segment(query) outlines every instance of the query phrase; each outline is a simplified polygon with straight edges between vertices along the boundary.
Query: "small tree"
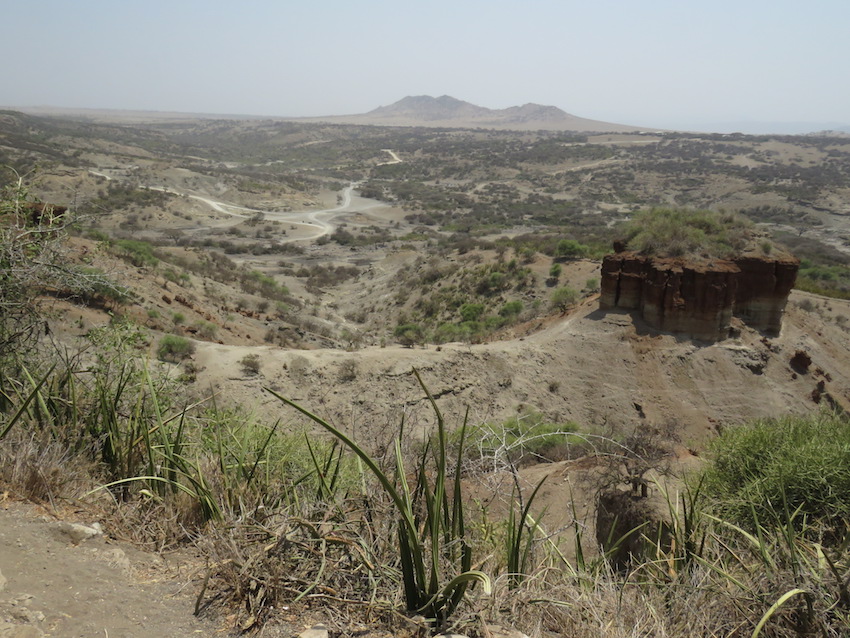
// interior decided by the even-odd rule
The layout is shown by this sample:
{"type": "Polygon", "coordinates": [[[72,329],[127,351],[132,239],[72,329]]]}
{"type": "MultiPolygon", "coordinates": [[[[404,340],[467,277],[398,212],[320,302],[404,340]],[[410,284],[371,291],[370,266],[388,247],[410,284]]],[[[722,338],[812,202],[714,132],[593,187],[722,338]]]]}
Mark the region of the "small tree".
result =
{"type": "Polygon", "coordinates": [[[557,258],[568,259],[574,259],[588,254],[589,248],[575,240],[571,239],[562,239],[557,245],[555,254],[557,258]]]}
{"type": "Polygon", "coordinates": [[[64,242],[68,220],[65,208],[32,201],[21,177],[15,174],[15,178],[0,191],[0,356],[17,353],[35,343],[46,327],[46,319],[38,303],[39,294],[45,292],[73,296],[82,300],[98,298],[117,303],[127,300],[129,294],[126,289],[113,283],[102,273],[72,266],[67,258],[64,242]]]}
{"type": "Polygon", "coordinates": [[[409,347],[422,342],[423,336],[422,328],[417,324],[408,323],[397,326],[394,331],[394,335],[400,344],[409,347]]]}
{"type": "Polygon", "coordinates": [[[573,288],[566,286],[558,288],[554,291],[551,298],[552,304],[560,310],[563,314],[578,300],[578,293],[573,288]]]}

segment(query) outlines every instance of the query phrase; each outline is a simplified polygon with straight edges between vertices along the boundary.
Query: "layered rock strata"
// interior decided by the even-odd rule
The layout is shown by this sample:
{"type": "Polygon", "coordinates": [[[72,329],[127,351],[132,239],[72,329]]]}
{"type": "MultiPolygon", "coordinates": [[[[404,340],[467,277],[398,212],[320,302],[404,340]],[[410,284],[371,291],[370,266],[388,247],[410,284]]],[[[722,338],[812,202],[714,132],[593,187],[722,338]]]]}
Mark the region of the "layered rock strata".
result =
{"type": "Polygon", "coordinates": [[[769,259],[762,257],[743,257],[732,260],[702,260],[682,258],[653,258],[630,252],[622,252],[604,257],[602,268],[600,309],[637,310],[649,325],[659,330],[687,334],[693,338],[708,341],[716,341],[728,338],[732,316],[738,317],[748,325],[769,335],[777,335],[781,328],[781,321],[789,293],[795,282],[799,261],[794,258],[769,259]]]}

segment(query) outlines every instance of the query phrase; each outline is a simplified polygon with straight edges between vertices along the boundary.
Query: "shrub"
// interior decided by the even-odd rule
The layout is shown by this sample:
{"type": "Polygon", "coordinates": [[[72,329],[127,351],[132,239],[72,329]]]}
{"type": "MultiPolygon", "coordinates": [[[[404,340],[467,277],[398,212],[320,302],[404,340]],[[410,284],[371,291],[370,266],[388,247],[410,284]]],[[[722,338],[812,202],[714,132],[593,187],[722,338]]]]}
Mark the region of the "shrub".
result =
{"type": "Polygon", "coordinates": [[[417,324],[408,323],[397,326],[393,333],[397,340],[403,345],[410,347],[415,344],[420,343],[423,339],[423,332],[421,327],[417,324]]]}
{"type": "Polygon", "coordinates": [[[625,229],[625,238],[630,248],[642,253],[663,256],[680,256],[688,254],[702,254],[706,256],[724,258],[743,249],[751,235],[752,223],[740,216],[703,210],[665,209],[658,208],[636,213],[625,229]]]}
{"type": "Polygon", "coordinates": [[[756,529],[757,525],[782,527],[792,519],[799,532],[807,524],[819,532],[825,529],[838,533],[850,518],[850,423],[845,416],[824,412],[814,416],[760,420],[744,426],[728,428],[712,444],[713,463],[704,475],[704,492],[724,518],[749,529],[756,529]]]}
{"type": "Polygon", "coordinates": [[[499,311],[499,315],[508,319],[513,319],[521,313],[523,309],[523,303],[518,300],[513,300],[515,301],[506,302],[499,311]]]}
{"type": "Polygon", "coordinates": [[[195,344],[186,338],[175,335],[165,335],[160,341],[157,351],[157,355],[160,360],[177,363],[192,355],[195,351],[195,344]]]}
{"type": "Polygon", "coordinates": [[[571,287],[566,286],[558,288],[554,291],[551,298],[552,304],[564,313],[565,313],[568,308],[575,303],[578,298],[578,293],[571,287]]]}
{"type": "Polygon", "coordinates": [[[476,321],[480,318],[484,311],[484,305],[479,303],[465,303],[459,308],[459,312],[464,322],[476,321]]]}
{"type": "Polygon", "coordinates": [[[579,429],[575,423],[558,424],[547,420],[543,414],[535,411],[529,411],[501,423],[486,423],[476,426],[468,426],[467,437],[471,445],[475,445],[483,458],[500,457],[512,463],[523,464],[561,460],[569,457],[569,447],[575,438],[571,435],[579,429]]]}
{"type": "Polygon", "coordinates": [[[584,256],[590,251],[589,247],[578,242],[578,241],[571,239],[564,239],[559,241],[556,248],[555,255],[557,258],[568,259],[572,259],[584,256]]]}
{"type": "Polygon", "coordinates": [[[252,376],[259,374],[260,370],[260,360],[258,354],[249,354],[242,358],[240,362],[244,374],[252,376]]]}
{"type": "Polygon", "coordinates": [[[217,325],[211,322],[204,321],[200,321],[195,324],[195,328],[200,336],[205,339],[211,339],[215,338],[218,329],[217,325]]]}
{"type": "Polygon", "coordinates": [[[124,259],[133,265],[139,267],[147,266],[152,267],[156,265],[159,260],[153,253],[153,246],[148,242],[137,240],[124,239],[115,241],[114,246],[118,256],[124,259]]]}

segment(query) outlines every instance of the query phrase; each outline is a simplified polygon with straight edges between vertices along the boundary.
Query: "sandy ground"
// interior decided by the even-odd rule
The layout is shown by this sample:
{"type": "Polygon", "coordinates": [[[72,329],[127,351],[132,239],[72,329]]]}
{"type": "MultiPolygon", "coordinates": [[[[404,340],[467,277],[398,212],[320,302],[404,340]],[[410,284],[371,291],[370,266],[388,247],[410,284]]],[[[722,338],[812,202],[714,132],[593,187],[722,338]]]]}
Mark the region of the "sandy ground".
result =
{"type": "MultiPolygon", "coordinates": [[[[209,621],[199,620],[192,614],[198,590],[199,572],[197,562],[176,555],[162,556],[145,553],[127,545],[100,536],[76,543],[62,531],[62,522],[38,507],[6,500],[0,504],[0,571],[6,580],[5,587],[0,587],[0,636],[136,638],[221,635],[218,628],[209,621]]],[[[91,523],[79,513],[67,512],[69,522],[91,523]]]]}
{"type": "Polygon", "coordinates": [[[199,366],[198,388],[211,388],[225,399],[253,407],[258,417],[275,419],[292,414],[263,388],[269,387],[356,434],[391,433],[402,416],[428,430],[433,420],[423,392],[410,372],[415,367],[450,422],[459,423],[468,405],[472,422],[503,420],[533,408],[554,421],[574,421],[585,431],[600,433],[629,432],[643,419],[660,427],[672,421],[685,446],[700,449],[720,428],[755,418],[807,412],[819,408],[810,396],[820,380],[838,401],[850,402],[850,335],[831,318],[850,315],[849,302],[826,300],[795,291],[792,295],[781,336],[770,339],[744,327],[739,338],[706,345],[673,335],[656,333],[629,313],[600,313],[596,298],[590,298],[568,315],[536,321],[529,329],[540,328],[528,336],[478,345],[456,343],[412,348],[391,345],[348,352],[341,350],[289,350],[268,346],[225,346],[199,341],[194,363],[199,366]],[[805,350],[813,360],[810,373],[796,374],[788,363],[797,350],[805,350]],[[246,354],[260,356],[260,375],[246,377],[239,362],[246,354]],[[806,312],[797,306],[804,299],[814,300],[815,310],[806,312]]]}

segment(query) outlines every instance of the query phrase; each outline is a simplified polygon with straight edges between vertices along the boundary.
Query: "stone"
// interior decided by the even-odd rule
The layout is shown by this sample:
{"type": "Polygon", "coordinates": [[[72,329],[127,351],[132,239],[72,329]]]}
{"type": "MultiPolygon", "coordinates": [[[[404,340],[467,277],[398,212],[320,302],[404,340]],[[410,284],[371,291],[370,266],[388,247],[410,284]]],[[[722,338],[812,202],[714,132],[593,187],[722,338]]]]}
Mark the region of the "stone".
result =
{"type": "Polygon", "coordinates": [[[99,523],[95,523],[90,526],[74,523],[63,522],[58,523],[57,528],[61,534],[69,538],[75,545],[92,538],[102,535],[102,529],[99,523]]]}
{"type": "Polygon", "coordinates": [[[132,572],[132,566],[130,561],[126,554],[122,549],[115,547],[101,551],[99,554],[110,566],[115,567],[125,574],[130,575],[132,572]]]}
{"type": "Polygon", "coordinates": [[[487,638],[529,638],[527,635],[517,630],[499,625],[491,624],[485,625],[483,635],[487,638]]]}
{"type": "Polygon", "coordinates": [[[298,638],[328,638],[329,633],[327,627],[322,624],[318,624],[302,632],[298,636],[298,638]]]}
{"type": "Polygon", "coordinates": [[[6,577],[0,571],[0,592],[4,591],[6,588],[8,581],[6,577]]]}

